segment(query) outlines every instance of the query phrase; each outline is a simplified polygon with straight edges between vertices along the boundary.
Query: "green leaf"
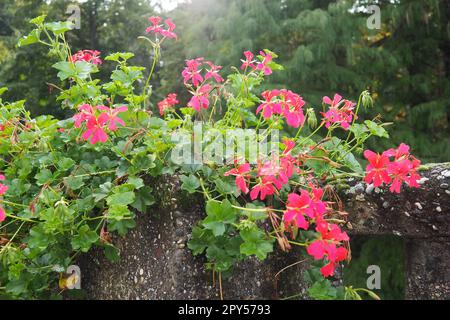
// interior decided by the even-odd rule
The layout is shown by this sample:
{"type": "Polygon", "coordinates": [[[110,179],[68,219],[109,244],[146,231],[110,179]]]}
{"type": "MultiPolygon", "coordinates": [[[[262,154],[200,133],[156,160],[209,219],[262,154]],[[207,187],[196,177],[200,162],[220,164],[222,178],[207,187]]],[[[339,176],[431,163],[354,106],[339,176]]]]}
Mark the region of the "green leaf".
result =
{"type": "Polygon", "coordinates": [[[74,25],[72,21],[60,21],[58,22],[47,23],[46,22],[45,27],[51,31],[56,35],[59,35],[64,33],[73,29],[74,25]]]}
{"type": "Polygon", "coordinates": [[[126,206],[133,203],[135,200],[135,193],[131,191],[127,192],[113,194],[107,197],[107,202],[109,207],[118,206],[126,206]]]}
{"type": "Polygon", "coordinates": [[[226,229],[226,225],[234,223],[237,217],[237,210],[232,208],[231,204],[228,200],[224,200],[222,203],[211,200],[207,202],[206,208],[207,216],[202,223],[205,229],[211,230],[216,237],[224,234],[226,229]]]}
{"type": "Polygon", "coordinates": [[[367,127],[372,135],[373,135],[384,138],[389,138],[389,134],[388,133],[384,128],[384,127],[372,121],[368,120],[364,121],[364,123],[367,127]]]}
{"type": "Polygon", "coordinates": [[[40,186],[45,184],[51,182],[53,178],[53,176],[52,172],[48,169],[42,169],[39,173],[35,175],[35,179],[37,180],[37,184],[40,186]]]}
{"type": "Polygon", "coordinates": [[[69,158],[63,158],[58,161],[58,166],[59,170],[64,171],[66,171],[70,169],[75,165],[75,161],[73,159],[69,158]]]}
{"type": "Polygon", "coordinates": [[[144,185],[143,179],[136,177],[130,176],[128,179],[127,183],[132,185],[136,188],[134,189],[139,189],[145,186],[144,185]]]}
{"type": "Polygon", "coordinates": [[[40,25],[45,21],[46,16],[45,14],[34,18],[29,21],[31,24],[40,25]]]}
{"type": "Polygon", "coordinates": [[[180,119],[174,119],[170,120],[167,124],[168,128],[173,129],[178,127],[184,122],[180,119]]]}
{"type": "Polygon", "coordinates": [[[133,229],[136,225],[135,221],[132,219],[125,219],[127,220],[123,220],[117,221],[115,220],[109,221],[109,231],[117,231],[121,236],[125,236],[127,232],[131,229],[133,229]]]}
{"type": "Polygon", "coordinates": [[[29,248],[32,249],[36,249],[40,251],[46,250],[48,246],[54,242],[55,241],[53,236],[45,233],[43,229],[43,225],[42,224],[32,228],[29,233],[31,234],[28,238],[27,243],[29,248]]]}
{"type": "Polygon", "coordinates": [[[65,79],[77,77],[81,79],[86,79],[91,74],[99,70],[93,64],[83,61],[78,61],[74,64],[75,63],[65,61],[61,61],[54,64],[52,67],[60,71],[57,74],[61,81],[67,80],[65,79]]]}
{"type": "Polygon", "coordinates": [[[211,242],[213,236],[210,231],[202,228],[198,226],[197,226],[192,229],[191,239],[188,243],[188,247],[193,253],[193,255],[198,255],[203,253],[211,242]]]}
{"type": "Polygon", "coordinates": [[[196,192],[196,191],[200,186],[200,182],[198,178],[194,175],[190,175],[188,176],[182,175],[180,178],[181,182],[182,180],[182,184],[181,188],[184,190],[185,190],[191,194],[196,192]]]}
{"type": "Polygon", "coordinates": [[[104,59],[108,61],[125,62],[135,56],[134,54],[129,52],[125,52],[121,53],[122,52],[118,52],[109,55],[104,59]]]}
{"type": "Polygon", "coordinates": [[[82,177],[76,177],[70,176],[65,178],[64,179],[64,184],[72,190],[74,191],[78,190],[85,185],[82,177]]]}
{"type": "Polygon", "coordinates": [[[215,184],[218,192],[224,195],[231,194],[235,194],[237,191],[237,187],[236,189],[235,183],[229,180],[228,181],[224,179],[218,178],[214,180],[214,182],[215,184]]]}
{"type": "Polygon", "coordinates": [[[106,246],[105,244],[104,251],[105,255],[108,259],[109,261],[114,262],[118,262],[120,259],[120,250],[116,247],[112,245],[107,244],[106,246]]]}
{"type": "Polygon", "coordinates": [[[255,255],[260,260],[264,260],[267,256],[267,254],[273,251],[273,239],[267,239],[266,234],[257,228],[254,228],[246,230],[241,230],[240,233],[241,236],[244,241],[240,247],[240,252],[248,256],[255,255]]]}
{"type": "Polygon", "coordinates": [[[132,216],[131,212],[126,205],[118,205],[114,206],[113,206],[109,207],[107,216],[109,221],[110,220],[120,221],[128,219],[132,216]]]}
{"type": "Polygon", "coordinates": [[[136,192],[136,198],[135,202],[130,205],[137,210],[142,213],[146,212],[147,208],[148,207],[154,204],[155,202],[154,196],[152,194],[152,190],[150,187],[146,186],[136,192]]]}
{"type": "Polygon", "coordinates": [[[99,237],[96,232],[95,232],[91,230],[90,229],[88,225],[82,225],[78,230],[78,234],[75,235],[72,239],[71,243],[74,250],[80,250],[83,252],[88,252],[92,245],[98,241],[99,237]]]}
{"type": "Polygon", "coordinates": [[[40,30],[38,29],[33,29],[28,35],[23,37],[19,39],[18,46],[20,47],[30,45],[39,42],[40,38],[40,30]]]}
{"type": "Polygon", "coordinates": [[[308,292],[311,298],[315,299],[316,300],[331,300],[336,299],[337,295],[337,291],[336,288],[332,287],[331,283],[329,280],[323,279],[321,281],[315,282],[311,288],[309,288],[308,292]]]}

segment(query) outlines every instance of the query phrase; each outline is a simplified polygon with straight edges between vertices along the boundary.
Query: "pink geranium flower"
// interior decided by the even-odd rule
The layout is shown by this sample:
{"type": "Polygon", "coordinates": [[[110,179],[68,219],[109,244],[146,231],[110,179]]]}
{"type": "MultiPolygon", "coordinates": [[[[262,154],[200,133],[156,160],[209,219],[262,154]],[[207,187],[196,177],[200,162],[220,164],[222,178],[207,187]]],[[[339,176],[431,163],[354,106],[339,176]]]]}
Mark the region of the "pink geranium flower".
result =
{"type": "Polygon", "coordinates": [[[186,61],[186,66],[182,72],[182,75],[184,79],[184,83],[187,84],[190,80],[194,86],[197,86],[203,82],[203,78],[201,74],[201,69],[198,68],[202,65],[203,58],[199,57],[201,58],[191,59],[186,61]]]}
{"type": "Polygon", "coordinates": [[[78,61],[83,61],[91,63],[95,65],[99,65],[103,63],[99,56],[100,55],[100,51],[94,50],[81,50],[70,57],[69,56],[69,61],[74,63],[78,61]]]}
{"type": "MultiPolygon", "coordinates": [[[[4,185],[5,184],[0,183],[0,196],[3,196],[8,190],[9,189],[8,186],[4,185]]],[[[0,174],[0,181],[4,181],[6,179],[5,176],[0,174]]]]}
{"type": "Polygon", "coordinates": [[[111,108],[104,106],[97,106],[97,110],[105,111],[108,118],[107,121],[109,130],[112,131],[116,131],[117,129],[117,124],[122,125],[120,126],[125,126],[125,124],[123,120],[118,117],[119,112],[120,113],[125,112],[129,109],[127,108],[129,107],[123,106],[116,108],[111,108]]]}
{"type": "Polygon", "coordinates": [[[284,214],[284,219],[285,223],[290,224],[294,222],[298,228],[301,228],[305,230],[309,229],[309,224],[304,216],[310,215],[309,213],[311,210],[310,203],[311,205],[311,199],[309,194],[306,190],[302,190],[300,195],[294,193],[288,194],[288,200],[286,208],[287,209],[284,214]]]}
{"type": "Polygon", "coordinates": [[[303,98],[290,90],[282,89],[280,90],[263,91],[262,95],[264,99],[262,104],[258,106],[256,113],[259,114],[262,110],[264,118],[268,119],[273,115],[281,115],[285,117],[287,125],[297,128],[305,123],[305,117],[302,109],[305,104],[303,98]]]}
{"type": "Polygon", "coordinates": [[[160,115],[163,116],[166,110],[172,108],[177,104],[180,102],[177,99],[177,94],[173,93],[170,93],[165,99],[158,103],[158,107],[159,109],[160,115]]]}
{"type": "Polygon", "coordinates": [[[258,61],[254,60],[254,55],[253,53],[249,51],[246,51],[244,52],[245,60],[241,60],[243,64],[241,65],[241,69],[244,70],[248,68],[249,67],[254,70],[257,68],[255,64],[258,61]]]}
{"type": "Polygon", "coordinates": [[[99,142],[105,143],[108,140],[108,136],[104,129],[104,127],[110,119],[107,113],[103,113],[97,118],[92,118],[87,121],[87,130],[83,133],[82,138],[87,141],[90,140],[90,143],[94,145],[99,142]]]}
{"type": "Polygon", "coordinates": [[[384,183],[388,183],[392,180],[388,172],[388,166],[390,162],[389,153],[384,152],[381,154],[377,154],[367,149],[364,153],[364,157],[369,161],[369,164],[366,169],[365,183],[373,183],[375,187],[379,187],[384,183]]]}
{"type": "Polygon", "coordinates": [[[384,152],[380,155],[368,150],[364,151],[364,155],[369,162],[369,164],[366,169],[365,182],[370,183],[373,181],[375,188],[385,183],[387,184],[392,181],[390,191],[394,193],[400,193],[402,184],[405,183],[410,187],[419,187],[418,182],[420,176],[417,172],[421,162],[409,153],[409,146],[403,143],[396,149],[390,149],[384,152]],[[393,157],[393,161],[389,159],[393,157]]]}
{"type": "Polygon", "coordinates": [[[157,16],[153,16],[148,19],[152,24],[152,26],[151,26],[146,29],[146,33],[148,33],[152,32],[156,34],[160,34],[164,37],[169,38],[177,38],[177,35],[173,32],[176,27],[176,25],[170,20],[172,19],[166,19],[165,22],[167,29],[166,29],[160,24],[162,20],[163,19],[157,16]]]}
{"type": "Polygon", "coordinates": [[[211,68],[206,70],[207,72],[205,76],[206,81],[207,80],[211,78],[214,78],[217,83],[220,83],[224,81],[223,77],[218,74],[220,73],[218,73],[222,68],[222,66],[218,66],[214,64],[211,62],[207,61],[206,64],[208,64],[210,67],[211,68]]]}
{"type": "Polygon", "coordinates": [[[1,223],[6,220],[6,214],[3,208],[1,206],[0,209],[0,223],[1,223]]]}
{"type": "Polygon", "coordinates": [[[328,111],[324,113],[324,112],[320,113],[323,115],[323,120],[326,124],[326,128],[330,128],[332,124],[339,124],[343,129],[348,130],[355,116],[353,111],[355,104],[348,100],[343,99],[339,94],[335,94],[333,101],[327,96],[323,98],[323,103],[331,106],[328,111]]]}
{"type": "Polygon", "coordinates": [[[176,25],[170,20],[172,19],[167,19],[166,18],[165,23],[168,28],[161,31],[161,34],[165,37],[175,39],[177,38],[177,35],[173,32],[176,27],[176,25]]]}
{"type": "Polygon", "coordinates": [[[348,255],[348,251],[345,247],[341,246],[343,241],[349,241],[348,235],[344,232],[335,224],[329,224],[324,221],[322,221],[317,224],[316,230],[320,235],[319,239],[312,242],[307,248],[307,253],[313,257],[316,260],[326,259],[327,263],[324,267],[321,268],[321,272],[324,277],[328,277],[334,275],[334,271],[337,263],[346,259],[348,255]]]}
{"type": "Polygon", "coordinates": [[[209,93],[212,87],[208,84],[206,84],[202,86],[197,88],[197,90],[193,93],[193,97],[191,99],[188,104],[189,107],[191,107],[197,111],[199,111],[202,109],[207,109],[209,106],[209,93]]]}
{"type": "Polygon", "coordinates": [[[270,62],[272,61],[273,57],[270,53],[266,53],[262,51],[260,51],[260,55],[264,58],[263,59],[260,63],[257,64],[257,69],[264,72],[265,75],[267,76],[272,74],[272,70],[269,66],[270,62]]]}
{"type": "Polygon", "coordinates": [[[276,193],[276,188],[281,189],[281,185],[277,179],[274,178],[276,177],[270,176],[263,176],[261,180],[257,185],[253,187],[250,193],[250,197],[252,201],[257,199],[259,195],[262,201],[265,200],[266,196],[268,196],[272,195],[276,193]]]}
{"type": "Polygon", "coordinates": [[[280,94],[280,90],[273,90],[269,91],[264,91],[262,94],[263,99],[264,97],[264,102],[260,105],[258,107],[256,111],[257,115],[258,114],[262,111],[263,112],[263,116],[265,119],[269,119],[273,114],[281,114],[282,110],[282,106],[280,101],[277,99],[280,94]]]}
{"type": "Polygon", "coordinates": [[[249,176],[249,172],[251,171],[251,167],[249,163],[245,163],[236,168],[224,173],[224,176],[229,176],[231,175],[236,177],[235,181],[236,187],[240,190],[245,194],[249,193],[249,189],[246,180],[249,176]]]}
{"type": "Polygon", "coordinates": [[[79,106],[77,110],[81,111],[73,116],[75,128],[79,128],[83,122],[87,121],[90,119],[95,118],[96,107],[94,107],[88,104],[86,104],[79,106]]]}

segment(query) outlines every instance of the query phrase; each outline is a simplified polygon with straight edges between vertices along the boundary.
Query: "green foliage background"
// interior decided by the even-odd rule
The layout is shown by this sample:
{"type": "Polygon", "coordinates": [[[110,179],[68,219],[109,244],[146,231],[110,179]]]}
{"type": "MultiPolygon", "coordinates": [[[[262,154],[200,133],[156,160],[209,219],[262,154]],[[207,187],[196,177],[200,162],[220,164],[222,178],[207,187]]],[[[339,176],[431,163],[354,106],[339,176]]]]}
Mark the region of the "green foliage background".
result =
{"type": "MultiPolygon", "coordinates": [[[[303,95],[312,106],[320,106],[322,95],[331,95],[337,92],[350,99],[356,100],[361,91],[369,89],[375,97],[375,108],[363,116],[370,118],[379,115],[386,121],[396,122],[391,128],[392,139],[369,147],[380,150],[405,141],[412,145],[414,153],[425,162],[450,161],[450,84],[448,75],[450,44],[450,2],[443,0],[239,0],[194,0],[181,4],[171,12],[160,12],[157,1],[141,0],[88,0],[80,4],[82,29],[70,32],[69,42],[75,49],[98,49],[105,55],[117,51],[132,51],[137,53],[133,63],[137,65],[150,65],[150,57],[146,56],[144,46],[135,39],[142,34],[148,24],[146,18],[155,13],[172,17],[177,24],[179,39],[176,44],[168,47],[160,69],[154,104],[169,92],[182,92],[181,73],[184,59],[202,56],[224,66],[224,74],[231,73],[230,66],[241,59],[243,50],[257,51],[267,47],[279,53],[279,60],[288,71],[274,74],[267,87],[286,87],[303,95]],[[373,3],[381,7],[381,30],[369,30],[365,22],[370,15],[365,8],[373,3]]],[[[28,19],[46,12],[51,20],[65,19],[67,6],[72,2],[60,0],[5,0],[0,3],[0,85],[11,87],[5,98],[12,100],[27,97],[27,107],[35,114],[51,113],[62,116],[56,103],[57,90],[47,84],[56,82],[50,66],[54,62],[47,58],[44,48],[15,48],[18,39],[28,28],[28,19]]],[[[103,70],[105,77],[111,70],[103,70]]]]}

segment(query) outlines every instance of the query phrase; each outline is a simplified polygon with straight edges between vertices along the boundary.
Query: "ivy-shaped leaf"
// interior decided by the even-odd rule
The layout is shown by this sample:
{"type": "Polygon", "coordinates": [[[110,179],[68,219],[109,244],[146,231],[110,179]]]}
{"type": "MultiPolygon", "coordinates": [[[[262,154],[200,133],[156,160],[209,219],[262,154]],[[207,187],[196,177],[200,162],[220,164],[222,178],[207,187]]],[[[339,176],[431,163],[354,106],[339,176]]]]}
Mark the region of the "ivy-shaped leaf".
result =
{"type": "Polygon", "coordinates": [[[92,231],[89,227],[88,225],[84,224],[78,230],[78,234],[75,235],[72,239],[71,243],[74,250],[80,250],[83,252],[88,252],[92,245],[98,241],[99,237],[96,232],[92,231]]]}
{"type": "Polygon", "coordinates": [[[240,247],[240,252],[248,256],[255,255],[260,260],[264,260],[267,256],[267,254],[273,251],[273,239],[267,239],[267,236],[262,231],[257,228],[253,228],[248,230],[241,230],[240,233],[241,236],[244,241],[240,247]]]}
{"type": "Polygon", "coordinates": [[[182,175],[180,178],[181,182],[182,180],[182,184],[181,188],[191,194],[196,192],[196,191],[200,186],[200,182],[198,178],[194,175],[192,174],[188,176],[182,175]]]}

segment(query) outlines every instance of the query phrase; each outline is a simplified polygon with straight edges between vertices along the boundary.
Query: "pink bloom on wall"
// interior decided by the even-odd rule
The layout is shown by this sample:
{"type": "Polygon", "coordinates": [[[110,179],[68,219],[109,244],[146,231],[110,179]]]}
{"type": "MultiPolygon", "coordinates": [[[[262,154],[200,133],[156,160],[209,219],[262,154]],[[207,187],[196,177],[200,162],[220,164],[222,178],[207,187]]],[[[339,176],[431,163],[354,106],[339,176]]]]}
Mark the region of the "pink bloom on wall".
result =
{"type": "Polygon", "coordinates": [[[3,208],[1,206],[0,209],[0,223],[1,223],[6,220],[6,214],[3,208]]]}
{"type": "Polygon", "coordinates": [[[106,113],[102,113],[98,118],[91,118],[87,123],[87,130],[83,133],[82,138],[87,141],[90,140],[90,143],[94,145],[95,144],[99,142],[105,143],[108,139],[108,136],[103,127],[104,127],[109,120],[109,116],[106,113]]]}
{"type": "Polygon", "coordinates": [[[203,77],[201,74],[201,69],[198,68],[202,65],[203,58],[199,57],[201,58],[191,59],[186,61],[186,66],[182,72],[182,75],[184,79],[184,83],[187,84],[190,80],[194,86],[197,86],[203,82],[203,77]]]}
{"type": "Polygon", "coordinates": [[[254,58],[254,54],[253,53],[249,51],[246,51],[244,52],[245,60],[241,60],[242,62],[241,69],[243,70],[248,68],[249,67],[254,70],[257,68],[255,64],[257,62],[254,58]]]}
{"type": "Polygon", "coordinates": [[[323,222],[317,223],[316,231],[320,233],[320,238],[312,242],[307,248],[307,253],[313,257],[316,260],[326,259],[327,264],[321,268],[321,272],[324,277],[330,277],[334,274],[336,263],[345,260],[348,255],[348,250],[340,244],[344,241],[349,241],[348,235],[339,228],[339,226],[322,221],[323,222]]]}
{"type": "Polygon", "coordinates": [[[305,117],[302,109],[305,103],[302,97],[290,90],[282,89],[278,90],[265,91],[261,94],[264,99],[262,104],[258,106],[256,113],[259,114],[262,110],[265,120],[273,116],[271,115],[282,115],[286,119],[286,123],[290,126],[297,128],[303,125],[305,121],[305,117]]]}
{"type": "Polygon", "coordinates": [[[306,190],[302,190],[300,195],[293,193],[288,195],[287,209],[284,214],[284,221],[289,224],[294,222],[298,228],[303,228],[301,229],[307,230],[310,224],[306,220],[305,215],[309,215],[311,199],[308,192],[306,190]]]}
{"type": "Polygon", "coordinates": [[[390,191],[394,193],[400,193],[402,184],[405,183],[410,187],[419,187],[418,181],[421,177],[417,172],[421,162],[409,153],[409,146],[403,143],[396,149],[391,149],[384,151],[381,155],[369,150],[364,151],[364,156],[370,162],[366,168],[366,174],[365,179],[366,183],[373,183],[375,187],[390,183],[392,180],[390,191]]]}
{"type": "Polygon", "coordinates": [[[120,113],[128,111],[128,107],[124,106],[119,107],[115,108],[111,108],[104,106],[97,106],[97,110],[105,111],[108,118],[107,123],[108,121],[108,127],[110,131],[116,131],[117,129],[117,124],[122,125],[120,126],[125,126],[125,124],[123,120],[118,117],[119,112],[120,113]]]}
{"type": "Polygon", "coordinates": [[[170,93],[165,99],[158,103],[158,108],[161,116],[163,116],[166,110],[172,108],[177,104],[180,102],[177,99],[177,94],[173,93],[170,93]]]}
{"type": "Polygon", "coordinates": [[[224,173],[224,176],[229,176],[231,175],[236,177],[235,181],[236,187],[240,190],[245,194],[249,193],[249,189],[247,185],[246,179],[249,178],[249,172],[251,171],[251,167],[250,164],[246,163],[241,165],[237,168],[224,173]]]}
{"type": "Polygon", "coordinates": [[[330,128],[332,124],[339,124],[344,130],[348,130],[355,116],[353,111],[356,104],[348,100],[343,99],[339,94],[335,94],[333,101],[327,96],[323,98],[323,103],[330,106],[327,112],[322,112],[323,120],[326,124],[326,128],[330,128]]]}
{"type": "Polygon", "coordinates": [[[280,114],[282,111],[282,106],[280,102],[277,98],[280,93],[280,90],[273,90],[269,91],[264,91],[262,94],[263,99],[264,97],[264,102],[260,105],[258,107],[256,111],[257,115],[258,114],[262,111],[263,112],[263,116],[265,119],[269,119],[273,114],[280,114]]]}
{"type": "Polygon", "coordinates": [[[209,106],[209,93],[212,87],[208,84],[206,84],[201,87],[197,88],[197,89],[193,94],[193,96],[189,102],[187,106],[191,107],[197,111],[199,111],[202,109],[207,109],[209,106]]]}
{"type": "Polygon", "coordinates": [[[79,128],[83,122],[87,121],[90,119],[95,118],[96,107],[94,107],[88,104],[86,104],[79,106],[77,110],[81,111],[73,116],[75,128],[79,128]]]}
{"type": "Polygon", "coordinates": [[[175,39],[177,38],[177,35],[173,32],[176,27],[176,26],[172,21],[171,19],[167,19],[166,18],[165,23],[168,28],[161,31],[161,34],[165,37],[175,39]]]}
{"type": "Polygon", "coordinates": [[[369,183],[373,182],[374,186],[377,187],[381,186],[384,183],[388,183],[392,180],[388,172],[388,166],[390,162],[389,157],[389,153],[383,152],[381,155],[369,150],[364,151],[364,157],[369,161],[369,165],[367,166],[366,171],[365,182],[369,183]]]}
{"type": "Polygon", "coordinates": [[[205,79],[207,80],[211,78],[214,78],[217,83],[220,83],[224,81],[224,80],[221,75],[220,76],[218,72],[222,69],[222,66],[218,66],[207,60],[206,65],[207,63],[210,67],[211,68],[206,70],[207,72],[205,75],[205,79]]]}
{"type": "Polygon", "coordinates": [[[272,61],[273,57],[270,53],[265,54],[267,53],[260,51],[260,54],[263,58],[262,62],[258,63],[257,65],[257,69],[264,72],[265,75],[267,76],[272,74],[272,70],[269,66],[270,62],[272,61]]]}
{"type": "Polygon", "coordinates": [[[268,196],[272,195],[276,193],[276,188],[280,189],[282,187],[276,178],[272,176],[263,176],[261,180],[257,185],[253,187],[250,193],[250,197],[252,201],[258,199],[258,195],[262,201],[268,196]]]}
{"type": "Polygon", "coordinates": [[[164,37],[169,38],[177,38],[177,36],[173,31],[175,30],[176,26],[171,20],[172,19],[166,19],[165,22],[167,28],[166,30],[162,24],[159,24],[162,22],[162,18],[157,16],[153,16],[148,19],[152,24],[152,26],[151,26],[146,29],[146,33],[150,33],[152,32],[156,34],[160,34],[164,37]]]}
{"type": "Polygon", "coordinates": [[[69,61],[74,63],[78,61],[83,61],[91,63],[95,65],[99,65],[103,63],[99,56],[100,52],[96,50],[80,50],[69,58],[69,61]]]}

